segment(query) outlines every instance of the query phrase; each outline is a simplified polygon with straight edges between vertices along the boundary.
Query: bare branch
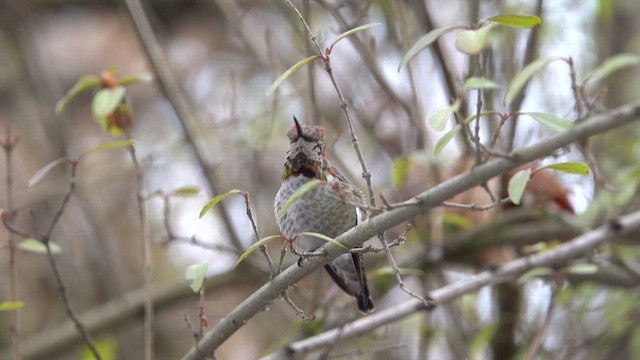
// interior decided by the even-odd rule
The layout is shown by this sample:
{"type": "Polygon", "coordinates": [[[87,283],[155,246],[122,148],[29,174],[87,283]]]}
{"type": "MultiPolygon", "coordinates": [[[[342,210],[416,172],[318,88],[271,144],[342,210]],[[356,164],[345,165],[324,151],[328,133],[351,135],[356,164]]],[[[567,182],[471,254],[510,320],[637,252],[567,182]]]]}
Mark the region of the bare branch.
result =
{"type": "MultiPolygon", "coordinates": [[[[544,253],[517,259],[505,264],[495,271],[485,271],[435,290],[431,292],[432,297],[439,303],[451,301],[463,295],[477,290],[487,285],[509,281],[532,268],[547,266],[553,267],[562,264],[571,259],[582,255],[608,241],[614,240],[618,237],[627,234],[636,234],[640,232],[640,210],[619,219],[620,229],[613,229],[609,223],[587,233],[544,253]]],[[[290,344],[285,351],[288,356],[309,352],[323,347],[330,343],[335,342],[338,337],[342,340],[356,337],[381,326],[393,322],[420,311],[429,310],[421,301],[413,299],[401,304],[369,316],[360,319],[348,324],[342,329],[333,329],[312,337],[290,344]]],[[[263,360],[284,358],[281,353],[275,353],[263,358],[263,360]]]]}
{"type": "MultiPolygon", "coordinates": [[[[531,146],[512,152],[512,160],[502,159],[493,159],[465,173],[450,179],[420,194],[413,199],[416,206],[405,207],[391,210],[374,217],[341,235],[336,240],[349,247],[354,247],[389,228],[403,222],[416,215],[425,212],[458,194],[528,162],[547,155],[557,149],[589,136],[619,127],[632,122],[640,115],[640,103],[631,103],[590,118],[566,131],[552,135],[531,146]]],[[[341,255],[345,251],[334,244],[325,244],[322,249],[327,251],[327,258],[313,257],[302,267],[292,265],[259,289],[240,304],[223,319],[209,332],[182,359],[202,359],[206,354],[217,348],[249,320],[289,287],[325,264],[341,255]]],[[[417,300],[412,305],[421,308],[425,305],[417,300]]],[[[627,226],[625,219],[623,229],[627,226]]]]}

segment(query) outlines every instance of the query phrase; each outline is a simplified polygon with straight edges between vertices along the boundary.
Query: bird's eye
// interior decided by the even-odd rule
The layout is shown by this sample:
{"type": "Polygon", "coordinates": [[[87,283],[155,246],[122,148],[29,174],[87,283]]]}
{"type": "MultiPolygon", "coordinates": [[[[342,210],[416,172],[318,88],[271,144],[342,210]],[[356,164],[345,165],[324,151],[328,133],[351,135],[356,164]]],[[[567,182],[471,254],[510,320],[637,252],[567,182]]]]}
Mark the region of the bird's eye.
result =
{"type": "Polygon", "coordinates": [[[323,152],[324,148],[323,144],[321,143],[317,143],[314,149],[318,151],[319,152],[323,152]]]}

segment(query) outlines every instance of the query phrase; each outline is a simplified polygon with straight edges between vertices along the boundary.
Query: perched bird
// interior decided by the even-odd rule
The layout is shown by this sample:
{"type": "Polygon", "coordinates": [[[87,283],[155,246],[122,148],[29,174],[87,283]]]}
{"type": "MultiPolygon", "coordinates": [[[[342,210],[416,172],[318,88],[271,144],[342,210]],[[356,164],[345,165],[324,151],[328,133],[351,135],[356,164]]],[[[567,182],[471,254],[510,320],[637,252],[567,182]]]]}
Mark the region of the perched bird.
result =
{"type": "MultiPolygon", "coordinates": [[[[366,213],[356,205],[364,204],[362,192],[351,184],[330,164],[324,145],[324,128],[317,126],[301,125],[294,116],[294,125],[287,135],[290,141],[282,177],[282,184],[276,196],[274,205],[278,226],[283,236],[294,241],[296,246],[306,252],[310,252],[322,246],[324,241],[315,237],[297,234],[305,232],[315,232],[334,238],[359,224],[366,218],[366,213]],[[317,178],[323,182],[292,203],[283,216],[278,217],[280,211],[289,199],[300,187],[317,178]]],[[[348,294],[356,298],[358,309],[365,313],[373,311],[375,307],[370,296],[364,267],[362,254],[346,253],[325,265],[325,269],[337,285],[348,294]]]]}

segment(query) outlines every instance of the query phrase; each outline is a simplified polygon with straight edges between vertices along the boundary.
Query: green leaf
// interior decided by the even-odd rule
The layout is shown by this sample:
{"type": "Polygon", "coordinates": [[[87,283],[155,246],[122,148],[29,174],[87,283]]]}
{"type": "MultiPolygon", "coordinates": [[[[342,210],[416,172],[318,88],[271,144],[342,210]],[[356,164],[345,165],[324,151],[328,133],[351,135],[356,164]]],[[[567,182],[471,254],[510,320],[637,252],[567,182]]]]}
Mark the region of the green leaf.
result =
{"type": "Polygon", "coordinates": [[[544,167],[571,174],[583,175],[587,175],[591,172],[589,168],[584,162],[566,162],[562,163],[557,163],[548,165],[544,167]]]}
{"type": "Polygon", "coordinates": [[[92,102],[92,113],[95,119],[98,120],[108,116],[115,111],[118,106],[122,101],[126,93],[126,89],[121,86],[113,88],[103,88],[96,92],[92,102]]]}
{"type": "Polygon", "coordinates": [[[514,204],[519,205],[523,194],[530,179],[532,169],[528,168],[523,170],[518,171],[509,181],[508,186],[508,195],[511,200],[514,204]]]}
{"type": "Polygon", "coordinates": [[[406,177],[411,165],[411,161],[409,157],[405,156],[401,156],[396,158],[393,162],[391,177],[391,181],[392,185],[396,188],[401,188],[404,186],[406,177]]]}
{"type": "Polygon", "coordinates": [[[470,358],[482,358],[482,354],[485,348],[486,348],[498,329],[498,322],[492,322],[479,330],[473,337],[471,341],[470,348],[470,358]]]}
{"type": "MultiPolygon", "coordinates": [[[[118,360],[118,340],[114,337],[110,336],[101,338],[95,340],[95,346],[97,350],[100,355],[102,360],[118,360]]],[[[81,360],[94,360],[95,356],[89,347],[85,345],[82,349],[81,360]]]]}
{"type": "MultiPolygon", "coordinates": [[[[47,254],[47,249],[46,245],[42,242],[36,239],[32,238],[27,238],[18,243],[18,248],[25,251],[41,254],[47,254]]],[[[57,254],[61,252],[60,246],[53,242],[49,241],[49,247],[52,254],[57,254]]]]}
{"type": "Polygon", "coordinates": [[[471,55],[475,55],[481,52],[484,48],[486,44],[487,36],[489,32],[491,26],[489,24],[483,26],[478,29],[461,31],[457,36],[455,43],[456,48],[460,51],[467,54],[471,55]]]}
{"type": "Polygon", "coordinates": [[[28,183],[28,187],[31,187],[39,183],[44,177],[47,174],[54,168],[60,165],[65,163],[69,163],[70,159],[66,157],[62,157],[52,161],[48,163],[36,172],[31,178],[28,183]]]}
{"type": "Polygon", "coordinates": [[[494,110],[485,110],[478,113],[480,114],[476,113],[470,116],[464,120],[464,123],[468,123],[467,124],[471,122],[479,117],[489,115],[500,114],[500,113],[494,110]]]}
{"type": "Polygon", "coordinates": [[[461,128],[460,124],[458,124],[442,136],[438,141],[435,146],[433,151],[433,155],[435,156],[439,155],[444,148],[454,137],[461,129],[461,128]]]}
{"type": "Polygon", "coordinates": [[[398,72],[411,60],[421,51],[425,48],[429,46],[444,34],[453,30],[465,28],[465,25],[452,25],[444,27],[438,28],[432,30],[418,40],[406,53],[403,57],[398,67],[398,72]]]}
{"type": "Polygon", "coordinates": [[[97,146],[91,149],[86,151],[82,154],[78,157],[81,159],[88,156],[101,152],[113,149],[127,147],[133,145],[136,141],[129,139],[127,140],[119,140],[106,143],[97,146]]]}
{"type": "Polygon", "coordinates": [[[487,20],[491,22],[495,23],[499,25],[512,27],[519,28],[532,28],[540,26],[542,24],[542,20],[538,16],[532,15],[514,15],[507,14],[503,15],[499,15],[488,18],[487,20]]]}
{"type": "Polygon", "coordinates": [[[330,46],[330,49],[334,47],[337,43],[346,37],[350,36],[356,33],[372,27],[381,25],[381,23],[371,23],[363,25],[362,25],[342,33],[336,38],[330,46]]]}
{"type": "Polygon", "coordinates": [[[68,105],[78,94],[82,92],[90,89],[97,88],[100,84],[100,80],[97,76],[93,75],[85,75],[80,78],[76,83],[57,103],[55,109],[55,113],[59,115],[64,112],[68,105]]]}
{"type": "Polygon", "coordinates": [[[199,215],[199,218],[202,218],[206,213],[206,212],[212,208],[220,202],[233,195],[239,194],[243,192],[240,190],[234,189],[224,194],[215,197],[206,204],[202,209],[199,215]]]}
{"type": "Polygon", "coordinates": [[[153,81],[154,80],[154,76],[152,74],[148,73],[140,73],[142,74],[137,74],[133,75],[125,76],[119,79],[118,80],[118,84],[122,85],[123,86],[131,85],[139,83],[148,83],[153,81]]]}
{"type": "Polygon", "coordinates": [[[9,311],[20,309],[24,307],[25,303],[21,301],[17,301],[13,302],[0,302],[0,312],[9,311]]]}
{"type": "Polygon", "coordinates": [[[245,252],[243,252],[237,260],[235,264],[235,266],[239,265],[243,260],[247,258],[250,254],[263,245],[267,243],[267,242],[277,238],[281,239],[285,238],[281,235],[271,235],[258,241],[250,246],[245,252]]]}
{"type": "Polygon", "coordinates": [[[568,274],[587,275],[593,274],[598,272],[599,268],[596,264],[588,263],[580,263],[578,264],[574,264],[563,270],[563,272],[568,274]]]}
{"type": "Polygon", "coordinates": [[[278,220],[282,218],[293,204],[297,200],[308,192],[321,185],[323,181],[316,179],[308,182],[298,188],[290,197],[280,210],[277,215],[278,220]]]}
{"type": "Polygon", "coordinates": [[[194,264],[187,267],[185,271],[185,275],[184,275],[187,280],[192,280],[190,285],[192,289],[195,293],[198,293],[202,287],[208,268],[208,262],[203,262],[199,264],[194,264]]]}
{"type": "Polygon", "coordinates": [[[440,131],[444,129],[447,121],[452,114],[456,112],[459,108],[461,103],[457,99],[452,105],[445,107],[437,109],[428,116],[427,120],[435,130],[440,131]]]}
{"type": "Polygon", "coordinates": [[[272,85],[266,93],[266,96],[270,96],[286,79],[302,67],[311,61],[320,58],[320,55],[313,55],[301,60],[286,71],[282,75],[276,79],[272,85]]]}
{"type": "Polygon", "coordinates": [[[463,230],[467,230],[474,226],[473,221],[466,216],[456,213],[448,212],[443,215],[442,219],[443,223],[447,225],[451,225],[459,228],[463,230]]]}
{"type": "Polygon", "coordinates": [[[199,194],[201,189],[198,186],[192,185],[188,186],[185,186],[172,191],[169,195],[172,196],[180,196],[184,197],[189,196],[194,196],[199,194]]]}
{"type": "Polygon", "coordinates": [[[466,80],[464,84],[464,89],[496,89],[501,87],[501,85],[489,79],[481,77],[471,77],[466,80]]]}
{"type": "MultiPolygon", "coordinates": [[[[427,274],[426,272],[420,269],[414,268],[398,268],[401,275],[416,276],[426,276],[427,274]]],[[[385,266],[377,269],[372,273],[372,277],[393,275],[394,273],[393,269],[389,266],[385,266]]]]}
{"type": "Polygon", "coordinates": [[[517,279],[517,283],[521,285],[522,284],[531,279],[539,277],[546,276],[553,274],[553,269],[546,267],[538,267],[530,270],[526,272],[517,279]]]}
{"type": "Polygon", "coordinates": [[[515,75],[508,87],[503,100],[503,104],[506,105],[510,104],[520,93],[521,91],[533,75],[552,62],[562,58],[557,57],[552,58],[542,58],[534,61],[529,64],[522,69],[519,73],[515,75]]]}
{"type": "Polygon", "coordinates": [[[613,56],[606,60],[599,66],[586,76],[584,82],[585,84],[590,81],[598,81],[609,76],[611,74],[626,67],[632,66],[640,63],[640,57],[637,55],[629,53],[624,53],[613,56]]]}
{"type": "Polygon", "coordinates": [[[531,116],[535,120],[546,127],[552,130],[559,132],[567,130],[573,125],[572,121],[565,119],[549,113],[537,112],[524,112],[520,114],[531,116]]]}
{"type": "Polygon", "coordinates": [[[297,235],[300,236],[304,236],[302,235],[311,236],[320,239],[324,241],[333,243],[334,244],[343,249],[348,250],[349,248],[336,240],[332,238],[322,234],[314,232],[304,232],[297,235]]]}

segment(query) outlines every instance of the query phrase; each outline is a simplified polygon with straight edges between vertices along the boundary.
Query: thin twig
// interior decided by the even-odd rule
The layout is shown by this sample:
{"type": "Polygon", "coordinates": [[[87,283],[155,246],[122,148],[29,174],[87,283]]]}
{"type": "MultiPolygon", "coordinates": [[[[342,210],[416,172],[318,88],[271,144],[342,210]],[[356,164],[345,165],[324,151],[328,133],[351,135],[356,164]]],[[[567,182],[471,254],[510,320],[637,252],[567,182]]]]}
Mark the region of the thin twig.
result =
{"type": "Polygon", "coordinates": [[[145,196],[145,181],[143,172],[137,158],[135,148],[132,143],[128,148],[131,160],[133,164],[136,176],[138,213],[142,236],[143,283],[145,291],[145,310],[144,333],[144,351],[146,360],[154,360],[154,323],[153,300],[151,290],[152,268],[151,241],[149,232],[145,196]]]}
{"type": "MultiPolygon", "coordinates": [[[[195,158],[203,175],[206,179],[210,189],[214,195],[221,193],[218,188],[218,181],[213,169],[208,165],[202,152],[195,141],[198,133],[194,126],[197,122],[195,116],[183,91],[178,84],[164,53],[155,35],[142,5],[139,0],[125,0],[128,11],[150,63],[158,77],[158,83],[174,109],[185,136],[185,142],[191,146],[195,158]]],[[[224,203],[216,205],[232,244],[242,253],[243,247],[236,231],[232,225],[231,217],[224,203]]]]}
{"type": "MultiPolygon", "coordinates": [[[[552,291],[545,317],[541,327],[537,335],[533,340],[527,352],[525,359],[528,360],[533,360],[536,356],[539,350],[542,345],[542,341],[551,321],[552,316],[554,308],[555,301],[558,290],[559,285],[556,280],[552,285],[552,291]]],[[[560,274],[555,276],[561,276],[560,274]]]]}
{"type": "Polygon", "coordinates": [[[507,198],[503,198],[490,204],[483,205],[471,204],[463,204],[450,202],[446,201],[442,203],[442,207],[454,208],[475,211],[484,211],[503,205],[511,203],[511,199],[507,198]]]}
{"type": "MultiPolygon", "coordinates": [[[[249,192],[244,191],[242,194],[243,198],[244,196],[247,217],[248,217],[251,223],[254,234],[256,237],[256,241],[259,241],[261,238],[257,226],[255,222],[250,204],[249,192]]],[[[260,250],[266,259],[269,267],[270,273],[270,278],[272,278],[276,275],[275,268],[272,260],[268,252],[266,245],[261,245],[260,250]]]]}
{"type": "Polygon", "coordinates": [[[281,294],[281,298],[293,309],[297,316],[298,316],[305,322],[307,322],[314,321],[316,318],[315,314],[311,313],[310,315],[306,315],[306,313],[291,300],[289,296],[287,291],[286,291],[281,294]]]}
{"type": "MultiPolygon", "coordinates": [[[[6,188],[6,209],[8,214],[13,214],[14,207],[13,200],[13,151],[16,147],[19,141],[19,137],[13,138],[11,133],[11,129],[7,127],[5,133],[5,139],[0,142],[4,150],[6,163],[6,176],[5,180],[6,188]]],[[[18,267],[16,255],[17,245],[15,234],[9,230],[8,235],[9,259],[9,283],[10,301],[15,302],[20,301],[19,285],[18,278],[18,267]]],[[[9,326],[9,331],[11,335],[12,343],[13,356],[15,360],[22,359],[22,355],[21,310],[16,308],[11,314],[9,326]]],[[[7,215],[10,217],[9,222],[13,221],[14,217],[11,215],[7,215]]]]}
{"type": "Polygon", "coordinates": [[[6,228],[15,234],[36,239],[46,246],[47,256],[53,272],[66,313],[85,342],[95,359],[101,360],[101,357],[91,336],[77,316],[72,306],[63,280],[60,274],[50,246],[50,238],[53,230],[59,221],[63,213],[67,206],[76,186],[76,172],[79,161],[76,159],[70,161],[71,167],[71,175],[69,184],[59,207],[54,214],[50,224],[47,229],[46,233],[39,235],[31,234],[26,231],[16,228],[13,224],[8,221],[10,216],[3,214],[2,219],[6,228]]]}

